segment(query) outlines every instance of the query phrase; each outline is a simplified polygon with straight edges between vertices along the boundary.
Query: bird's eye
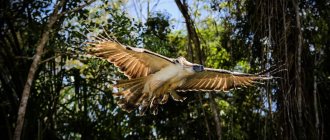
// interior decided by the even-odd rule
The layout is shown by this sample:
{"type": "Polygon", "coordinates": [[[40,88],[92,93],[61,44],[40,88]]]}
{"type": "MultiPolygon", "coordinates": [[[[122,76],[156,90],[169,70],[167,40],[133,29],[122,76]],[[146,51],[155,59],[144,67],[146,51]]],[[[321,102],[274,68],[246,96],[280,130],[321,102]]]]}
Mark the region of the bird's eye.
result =
{"type": "Polygon", "coordinates": [[[175,63],[179,63],[179,60],[175,59],[175,63]]]}

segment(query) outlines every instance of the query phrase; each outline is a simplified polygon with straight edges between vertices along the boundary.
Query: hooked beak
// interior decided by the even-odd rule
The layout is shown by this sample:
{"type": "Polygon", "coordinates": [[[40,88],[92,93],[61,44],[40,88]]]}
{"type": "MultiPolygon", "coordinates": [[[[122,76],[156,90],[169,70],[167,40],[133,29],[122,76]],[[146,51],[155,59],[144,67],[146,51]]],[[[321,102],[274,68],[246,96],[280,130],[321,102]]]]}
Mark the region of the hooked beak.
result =
{"type": "Polygon", "coordinates": [[[199,72],[205,71],[204,70],[204,66],[202,65],[194,65],[192,66],[194,71],[199,72]]]}

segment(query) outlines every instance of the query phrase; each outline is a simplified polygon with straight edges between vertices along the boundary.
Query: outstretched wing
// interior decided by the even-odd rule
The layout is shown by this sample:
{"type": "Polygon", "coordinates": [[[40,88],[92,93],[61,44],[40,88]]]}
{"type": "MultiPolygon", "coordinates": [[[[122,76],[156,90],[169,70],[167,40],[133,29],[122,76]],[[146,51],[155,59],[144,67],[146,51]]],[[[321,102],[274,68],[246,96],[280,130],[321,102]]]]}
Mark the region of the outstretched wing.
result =
{"type": "Polygon", "coordinates": [[[88,43],[94,46],[89,48],[89,54],[105,59],[112,63],[122,71],[129,79],[134,78],[142,77],[147,75],[152,74],[169,65],[174,64],[172,59],[141,48],[135,48],[123,45],[117,42],[113,41],[102,41],[104,42],[88,43]]]}
{"type": "Polygon", "coordinates": [[[203,72],[198,72],[188,77],[184,83],[185,84],[183,84],[177,88],[177,91],[183,92],[188,91],[227,91],[231,89],[236,87],[249,86],[259,80],[264,80],[271,79],[271,77],[250,74],[231,72],[226,70],[205,68],[203,72]]]}

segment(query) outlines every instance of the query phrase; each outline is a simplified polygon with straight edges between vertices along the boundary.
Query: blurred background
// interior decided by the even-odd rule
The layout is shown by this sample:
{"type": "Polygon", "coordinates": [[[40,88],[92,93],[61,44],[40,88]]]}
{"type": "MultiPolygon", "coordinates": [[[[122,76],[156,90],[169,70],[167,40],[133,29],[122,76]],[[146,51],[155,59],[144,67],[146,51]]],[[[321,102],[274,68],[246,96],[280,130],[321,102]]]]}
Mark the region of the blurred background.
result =
{"type": "Polygon", "coordinates": [[[329,119],[330,75],[330,1],[326,0],[127,0],[113,0],[109,1],[93,0],[88,1],[70,0],[2,0],[0,8],[0,139],[38,139],[80,139],[84,140],[99,139],[228,139],[236,140],[247,139],[329,139],[330,124],[329,119]],[[176,102],[170,99],[168,103],[161,106],[157,116],[148,113],[144,116],[139,116],[137,111],[130,113],[122,111],[116,104],[116,99],[112,97],[114,80],[126,78],[118,69],[106,61],[98,59],[85,57],[86,42],[95,40],[95,36],[114,37],[123,44],[145,48],[169,57],[185,56],[191,62],[203,64],[207,67],[220,68],[239,72],[256,73],[274,66],[281,67],[282,71],[271,74],[277,78],[256,86],[234,90],[226,93],[222,92],[189,92],[182,94],[188,98],[183,102],[176,102]]]}

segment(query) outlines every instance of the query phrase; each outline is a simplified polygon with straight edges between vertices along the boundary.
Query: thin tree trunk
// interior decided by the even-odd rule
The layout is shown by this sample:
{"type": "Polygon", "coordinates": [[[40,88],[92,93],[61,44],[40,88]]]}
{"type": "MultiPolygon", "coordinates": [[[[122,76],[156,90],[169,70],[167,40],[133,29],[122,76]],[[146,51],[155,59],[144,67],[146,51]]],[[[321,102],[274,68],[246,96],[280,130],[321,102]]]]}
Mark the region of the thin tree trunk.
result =
{"type": "Polygon", "coordinates": [[[49,39],[49,35],[52,28],[55,22],[57,21],[58,17],[58,10],[60,5],[63,4],[64,0],[62,0],[61,3],[60,3],[56,5],[52,14],[49,18],[48,22],[42,35],[36,46],[37,46],[36,52],[33,58],[33,61],[30,67],[30,69],[28,75],[27,80],[24,87],[20,104],[18,114],[15,131],[14,134],[14,139],[16,140],[20,140],[21,135],[24,122],[24,119],[26,111],[27,104],[30,93],[31,86],[39,63],[41,61],[41,57],[44,48],[49,39]]]}
{"type": "Polygon", "coordinates": [[[191,56],[190,55],[190,59],[193,63],[195,59],[194,56],[193,45],[191,44],[193,44],[190,31],[191,31],[190,16],[189,17],[187,5],[185,5],[185,0],[183,2],[183,3],[179,0],[175,0],[176,3],[180,11],[185,19],[187,31],[188,31],[188,50],[191,56]]]}
{"type": "MultiPolygon", "coordinates": [[[[271,90],[270,83],[268,80],[266,83],[266,90],[268,106],[268,116],[265,120],[264,140],[265,140],[271,136],[273,134],[269,132],[272,131],[273,127],[272,128],[273,123],[272,110],[272,95],[271,90]]],[[[270,69],[269,68],[267,65],[271,65],[271,56],[269,55],[272,45],[273,38],[272,36],[272,32],[271,19],[273,16],[273,8],[269,5],[272,5],[268,3],[268,12],[269,14],[267,18],[268,26],[268,42],[266,46],[267,46],[266,48],[266,69],[270,69]]]]}
{"type": "Polygon", "coordinates": [[[30,67],[26,82],[23,91],[19,108],[18,112],[18,116],[16,124],[16,126],[14,134],[14,140],[20,140],[21,135],[24,122],[24,119],[29,96],[30,94],[31,86],[34,79],[34,77],[38,68],[38,66],[41,61],[41,56],[43,53],[44,48],[49,39],[49,35],[54,25],[58,19],[66,14],[80,10],[91,3],[95,1],[96,0],[92,0],[80,6],[68,11],[63,11],[60,13],[58,13],[59,9],[62,8],[66,0],[62,0],[57,4],[55,5],[53,13],[51,14],[47,23],[39,40],[37,44],[36,52],[33,58],[33,61],[30,67]]]}
{"type": "Polygon", "coordinates": [[[213,115],[214,120],[216,125],[216,128],[217,132],[216,130],[217,138],[219,140],[221,140],[221,131],[222,133],[221,126],[220,117],[218,113],[219,112],[217,107],[213,96],[212,97],[212,93],[209,93],[211,110],[213,115]]]}
{"type": "MultiPolygon", "coordinates": [[[[186,1],[184,0],[181,3],[181,0],[175,0],[176,3],[184,18],[185,18],[187,30],[188,32],[188,45],[190,49],[189,50],[191,54],[192,58],[192,62],[194,62],[194,58],[193,56],[194,54],[193,49],[195,49],[195,51],[197,54],[199,63],[203,65],[204,63],[204,54],[202,50],[200,45],[200,41],[193,22],[189,14],[188,7],[186,1]],[[194,48],[191,47],[194,46],[194,48]]],[[[212,95],[212,93],[210,93],[210,99],[211,113],[212,111],[214,121],[216,125],[216,129],[217,135],[218,140],[221,140],[221,127],[219,115],[218,113],[216,104],[212,95]]],[[[207,127],[208,129],[208,125],[207,123],[207,127]]]]}
{"type": "Polygon", "coordinates": [[[296,19],[297,43],[297,47],[296,60],[297,58],[296,65],[296,90],[297,100],[298,118],[298,133],[299,139],[306,139],[305,134],[304,126],[303,124],[303,120],[302,115],[303,117],[302,106],[302,81],[301,77],[302,71],[301,73],[301,68],[302,60],[301,62],[302,48],[302,36],[300,19],[299,10],[299,0],[295,1],[296,0],[292,0],[294,6],[296,19]]]}
{"type": "MultiPolygon", "coordinates": [[[[187,3],[183,0],[183,2],[182,2],[179,0],[175,0],[176,3],[184,18],[185,18],[186,26],[188,33],[188,41],[192,43],[189,44],[192,46],[189,50],[191,54],[195,53],[192,51],[196,50],[194,51],[196,52],[198,57],[197,59],[201,65],[202,63],[203,65],[204,54],[202,50],[200,45],[200,41],[194,25],[193,21],[190,16],[188,9],[187,3]]],[[[193,63],[194,62],[194,58],[192,58],[193,63]]]]}
{"type": "Polygon", "coordinates": [[[208,136],[208,139],[211,140],[210,130],[208,122],[206,117],[206,113],[205,110],[202,105],[203,105],[202,100],[202,98],[200,94],[198,94],[199,101],[201,106],[202,106],[202,110],[204,117],[204,123],[205,123],[208,136]]]}
{"type": "Polygon", "coordinates": [[[314,61],[313,83],[313,95],[314,103],[315,119],[315,123],[316,135],[316,139],[317,139],[321,138],[319,137],[320,133],[319,129],[320,125],[319,118],[318,107],[318,103],[317,96],[318,98],[317,91],[317,68],[316,70],[317,64],[317,52],[316,50],[314,61]]]}
{"type": "MultiPolygon", "coordinates": [[[[288,30],[286,18],[287,2],[286,0],[281,0],[282,6],[282,14],[283,28],[284,48],[285,66],[286,70],[284,74],[284,85],[282,90],[283,90],[282,94],[286,94],[287,93],[286,90],[289,89],[290,85],[289,84],[290,79],[289,76],[289,60],[288,51],[287,38],[287,34],[288,30]]],[[[283,110],[283,125],[282,123],[283,131],[282,138],[285,140],[289,140],[291,133],[292,132],[289,126],[290,126],[290,117],[287,111],[289,109],[288,100],[288,96],[286,95],[280,95],[283,97],[282,104],[284,105],[283,110]]]]}

